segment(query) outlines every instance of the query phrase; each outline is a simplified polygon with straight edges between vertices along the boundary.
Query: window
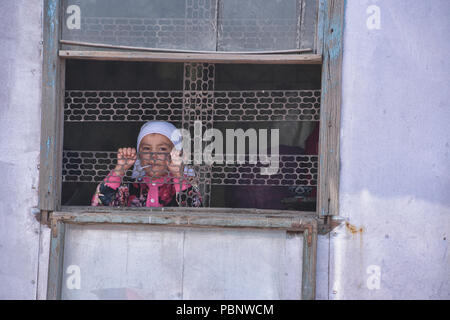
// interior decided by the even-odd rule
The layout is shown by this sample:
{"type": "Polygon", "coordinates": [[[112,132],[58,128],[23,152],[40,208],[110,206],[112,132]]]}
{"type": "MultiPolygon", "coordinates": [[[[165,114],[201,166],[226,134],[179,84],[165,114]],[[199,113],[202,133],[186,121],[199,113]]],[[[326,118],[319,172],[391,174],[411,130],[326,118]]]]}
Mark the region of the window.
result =
{"type": "MultiPolygon", "coordinates": [[[[89,223],[144,224],[192,227],[199,226],[226,228],[241,227],[279,229],[303,234],[302,297],[314,298],[315,251],[317,232],[327,227],[319,218],[337,214],[339,152],[340,77],[342,46],[343,1],[309,0],[285,1],[278,5],[270,2],[205,1],[191,0],[154,2],[154,7],[144,6],[145,1],[135,1],[131,7],[124,1],[68,1],[45,0],[42,146],[40,172],[40,207],[44,216],[50,212],[53,232],[49,279],[49,298],[61,297],[63,252],[66,224],[89,223]],[[261,179],[256,173],[262,166],[242,164],[200,165],[193,168],[205,199],[206,208],[172,208],[161,211],[133,210],[126,208],[87,208],[93,189],[111,168],[113,153],[120,142],[134,147],[139,124],[147,120],[167,120],[195,135],[195,124],[199,119],[203,130],[215,128],[226,135],[227,129],[280,129],[280,155],[277,174],[261,179]],[[307,139],[318,153],[305,153],[307,139]],[[296,201],[295,192],[303,192],[301,205],[296,201]],[[280,201],[267,201],[267,193],[277,196],[280,201]],[[296,139],[290,139],[289,131],[297,131],[296,139]],[[280,209],[296,210],[281,215],[280,209]],[[311,191],[316,189],[317,197],[308,196],[311,191]],[[319,139],[311,135],[317,127],[319,139]]],[[[246,155],[252,146],[247,144],[246,155]]]]}

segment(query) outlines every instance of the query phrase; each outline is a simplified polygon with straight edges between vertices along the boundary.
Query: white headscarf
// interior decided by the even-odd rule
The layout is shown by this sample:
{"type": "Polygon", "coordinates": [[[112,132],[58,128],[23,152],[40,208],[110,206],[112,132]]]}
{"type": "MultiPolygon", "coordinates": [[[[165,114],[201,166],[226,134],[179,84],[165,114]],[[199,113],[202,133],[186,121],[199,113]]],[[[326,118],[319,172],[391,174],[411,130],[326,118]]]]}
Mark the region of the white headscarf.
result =
{"type": "MultiPolygon", "coordinates": [[[[172,124],[168,122],[162,121],[149,121],[142,126],[137,140],[137,150],[139,153],[139,147],[142,140],[146,135],[156,133],[160,134],[168,138],[174,145],[177,150],[182,150],[182,137],[179,129],[178,129],[172,124]]],[[[132,174],[132,178],[141,178],[145,176],[145,172],[141,165],[139,157],[138,157],[134,165],[132,174]]]]}

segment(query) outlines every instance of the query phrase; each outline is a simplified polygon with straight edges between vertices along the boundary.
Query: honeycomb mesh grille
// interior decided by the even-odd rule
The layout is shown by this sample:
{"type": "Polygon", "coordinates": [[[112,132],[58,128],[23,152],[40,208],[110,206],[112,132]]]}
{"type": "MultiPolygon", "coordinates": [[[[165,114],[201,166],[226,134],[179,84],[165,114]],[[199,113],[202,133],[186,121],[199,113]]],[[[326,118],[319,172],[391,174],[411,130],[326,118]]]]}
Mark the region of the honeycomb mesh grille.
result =
{"type": "MultiPolygon", "coordinates": [[[[302,155],[280,155],[278,166],[279,168],[278,172],[272,175],[267,175],[261,174],[261,169],[265,167],[260,164],[252,164],[247,162],[242,164],[213,164],[209,166],[194,165],[188,167],[194,171],[197,182],[207,183],[213,185],[255,185],[278,186],[290,186],[294,185],[313,186],[317,186],[318,160],[318,156],[302,155]]],[[[98,183],[102,182],[115,166],[115,160],[117,157],[117,152],[92,151],[63,151],[63,165],[62,170],[63,182],[89,182],[98,183]]],[[[130,169],[123,178],[123,182],[132,182],[131,173],[130,169]]]]}
{"type": "MultiPolygon", "coordinates": [[[[202,132],[213,128],[215,123],[222,122],[228,123],[274,121],[319,121],[321,90],[263,90],[215,91],[215,65],[206,63],[184,63],[183,90],[175,91],[113,91],[69,90],[65,91],[64,118],[65,122],[141,122],[155,120],[161,120],[179,123],[183,129],[194,134],[194,145],[201,145],[203,151],[207,143],[202,140],[202,132]],[[200,127],[194,124],[201,123],[200,127]]],[[[268,166],[266,162],[248,161],[252,156],[242,155],[247,161],[235,163],[221,162],[217,163],[197,162],[194,153],[193,165],[187,164],[188,181],[199,188],[204,206],[210,206],[211,186],[295,186],[316,187],[318,178],[318,157],[314,155],[293,154],[288,155],[281,154],[275,164],[277,170],[268,175],[263,173],[268,166]]],[[[80,151],[64,150],[63,154],[62,181],[66,183],[101,183],[116,166],[117,151],[80,151]]],[[[136,182],[131,176],[131,170],[127,171],[121,182],[136,182]]]]}
{"type": "Polygon", "coordinates": [[[88,91],[66,90],[65,95],[64,117],[66,122],[92,121],[96,122],[103,121],[141,121],[162,120],[176,122],[181,122],[183,118],[183,110],[188,113],[190,118],[197,118],[195,114],[208,114],[213,117],[212,121],[318,121],[320,108],[320,90],[254,91],[204,91],[198,88],[211,87],[206,80],[194,85],[190,82],[189,87],[196,88],[184,91],[88,91]]]}

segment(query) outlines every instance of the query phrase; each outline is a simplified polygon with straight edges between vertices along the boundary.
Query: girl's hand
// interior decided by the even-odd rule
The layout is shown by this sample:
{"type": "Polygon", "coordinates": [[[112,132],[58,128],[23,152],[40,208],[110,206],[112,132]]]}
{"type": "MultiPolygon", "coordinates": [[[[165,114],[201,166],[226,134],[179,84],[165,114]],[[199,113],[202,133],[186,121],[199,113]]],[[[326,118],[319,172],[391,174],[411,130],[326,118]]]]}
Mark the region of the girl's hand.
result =
{"type": "Polygon", "coordinates": [[[173,177],[178,178],[182,176],[183,172],[183,161],[181,153],[182,153],[182,150],[177,150],[173,148],[170,154],[170,160],[168,166],[169,171],[173,177]]]}
{"type": "Polygon", "coordinates": [[[118,176],[124,176],[129,169],[133,166],[136,161],[137,157],[137,153],[135,148],[120,148],[118,149],[117,160],[117,164],[114,170],[118,176]]]}

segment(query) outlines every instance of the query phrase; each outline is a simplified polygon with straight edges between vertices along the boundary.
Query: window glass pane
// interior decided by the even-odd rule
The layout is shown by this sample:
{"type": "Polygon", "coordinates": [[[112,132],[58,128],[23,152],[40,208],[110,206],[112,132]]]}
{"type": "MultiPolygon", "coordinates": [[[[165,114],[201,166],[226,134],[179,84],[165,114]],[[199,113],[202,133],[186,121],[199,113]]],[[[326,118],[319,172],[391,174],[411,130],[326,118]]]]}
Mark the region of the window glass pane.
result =
{"type": "MultiPolygon", "coordinates": [[[[202,51],[253,51],[303,49],[316,49],[314,44],[317,14],[317,0],[162,0],[63,0],[63,12],[62,35],[63,40],[114,45],[167,49],[178,49],[202,51]]],[[[62,49],[80,49],[75,46],[64,45],[62,49]]],[[[83,50],[100,50],[97,48],[83,47],[83,50]]]]}
{"type": "Polygon", "coordinates": [[[276,0],[272,1],[262,0],[249,0],[245,1],[235,0],[228,0],[226,1],[220,1],[218,26],[219,24],[218,43],[218,51],[224,51],[243,50],[252,51],[275,50],[302,49],[314,49],[315,24],[317,17],[317,0],[276,0]]]}
{"type": "MultiPolygon", "coordinates": [[[[63,11],[63,20],[62,39],[75,41],[139,47],[178,49],[205,50],[216,50],[216,0],[88,0],[64,0],[63,11]]],[[[65,49],[74,48],[66,46],[65,49]]]]}

